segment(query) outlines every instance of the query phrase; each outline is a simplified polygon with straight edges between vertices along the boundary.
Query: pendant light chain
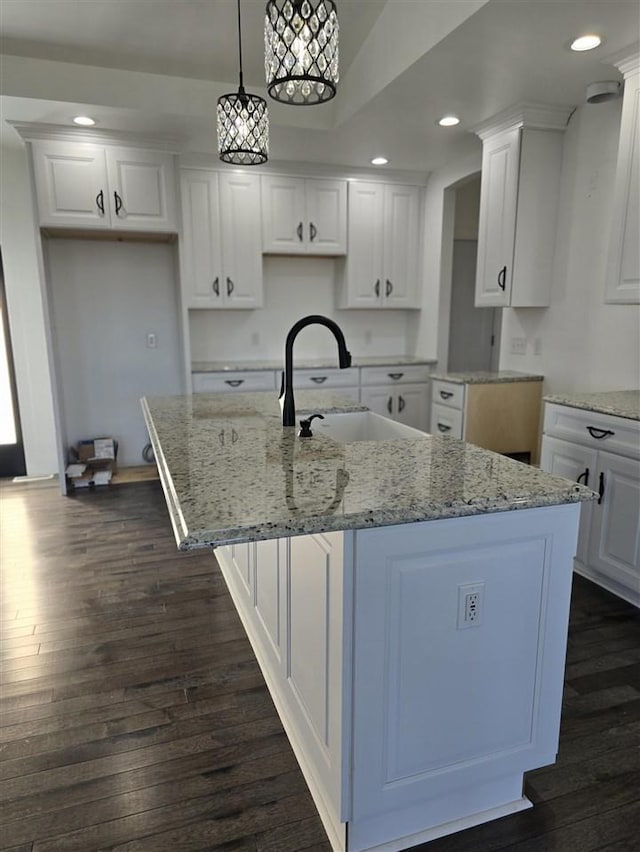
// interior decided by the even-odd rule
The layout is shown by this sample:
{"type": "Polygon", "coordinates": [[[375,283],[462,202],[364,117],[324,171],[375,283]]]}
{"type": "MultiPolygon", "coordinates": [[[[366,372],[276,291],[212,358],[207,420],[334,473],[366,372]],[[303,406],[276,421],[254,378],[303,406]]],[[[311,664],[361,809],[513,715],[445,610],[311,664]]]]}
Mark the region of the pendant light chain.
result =
{"type": "Polygon", "coordinates": [[[230,164],[247,166],[264,164],[268,158],[268,136],[269,132],[267,104],[262,97],[245,93],[243,80],[240,1],[237,0],[239,74],[239,92],[226,94],[219,98],[217,104],[217,131],[219,156],[222,161],[230,164]]]}

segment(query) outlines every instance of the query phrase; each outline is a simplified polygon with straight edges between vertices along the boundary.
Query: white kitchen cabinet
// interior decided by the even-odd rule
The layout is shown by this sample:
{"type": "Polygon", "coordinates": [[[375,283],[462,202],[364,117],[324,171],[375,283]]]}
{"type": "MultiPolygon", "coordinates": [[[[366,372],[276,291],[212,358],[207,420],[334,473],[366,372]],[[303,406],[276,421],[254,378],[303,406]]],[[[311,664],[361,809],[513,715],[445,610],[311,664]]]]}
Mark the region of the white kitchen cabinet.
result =
{"type": "Polygon", "coordinates": [[[46,227],[75,228],[145,232],[177,232],[174,158],[172,154],[139,148],[53,140],[35,140],[31,143],[40,226],[46,227]]]}
{"type": "Polygon", "coordinates": [[[181,194],[183,218],[183,230],[180,241],[181,280],[185,305],[189,308],[256,308],[262,306],[262,258],[260,236],[260,180],[258,176],[240,173],[221,173],[199,169],[182,169],[181,174],[181,194]]]}
{"type": "Polygon", "coordinates": [[[349,183],[349,209],[348,214],[349,250],[341,271],[339,302],[341,308],[419,308],[420,187],[413,186],[354,181],[349,183]]]}
{"type": "Polygon", "coordinates": [[[341,255],[347,252],[347,181],[337,180],[306,179],[282,176],[262,176],[262,246],[265,253],[284,254],[341,255]]]}
{"type": "Polygon", "coordinates": [[[276,372],[270,370],[256,371],[213,371],[209,372],[193,371],[192,376],[193,393],[251,392],[262,391],[276,391],[279,387],[276,372]]]}
{"type": "Polygon", "coordinates": [[[477,307],[544,307],[550,304],[551,275],[555,242],[564,128],[571,110],[544,107],[519,109],[488,122],[476,131],[483,141],[483,148],[475,303],[477,307]]]}
{"type": "Polygon", "coordinates": [[[612,223],[607,274],[605,302],[640,304],[640,260],[638,236],[640,229],[640,53],[636,52],[615,63],[624,76],[624,94],[614,192],[612,223]]]}
{"type": "Polygon", "coordinates": [[[360,401],[372,411],[423,431],[428,430],[429,386],[429,368],[420,364],[395,367],[361,367],[361,380],[360,401]]]}
{"type": "Polygon", "coordinates": [[[577,571],[620,597],[640,607],[640,422],[555,404],[546,403],[541,462],[543,470],[586,484],[600,495],[597,503],[583,504],[579,539],[575,565],[577,571]]]}

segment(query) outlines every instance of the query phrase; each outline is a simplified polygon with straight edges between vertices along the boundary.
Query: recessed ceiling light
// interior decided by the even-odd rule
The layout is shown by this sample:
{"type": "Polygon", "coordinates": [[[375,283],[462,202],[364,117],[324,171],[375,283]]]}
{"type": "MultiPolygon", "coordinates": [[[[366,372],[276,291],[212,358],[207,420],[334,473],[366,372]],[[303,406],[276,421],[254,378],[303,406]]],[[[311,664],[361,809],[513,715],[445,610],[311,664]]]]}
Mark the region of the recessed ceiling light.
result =
{"type": "Polygon", "coordinates": [[[441,126],[448,127],[457,125],[460,123],[460,119],[456,116],[452,115],[448,115],[441,118],[437,123],[441,126]]]}
{"type": "Polygon", "coordinates": [[[379,157],[376,157],[371,160],[371,164],[376,165],[385,165],[389,162],[387,158],[382,156],[377,156],[379,157]]]}
{"type": "Polygon", "coordinates": [[[597,47],[601,44],[602,40],[598,35],[592,34],[587,34],[573,40],[570,45],[570,49],[577,52],[589,51],[597,47]]]}
{"type": "Polygon", "coordinates": [[[95,120],[88,116],[81,115],[73,118],[73,123],[77,125],[84,126],[92,126],[96,124],[95,120]]]}

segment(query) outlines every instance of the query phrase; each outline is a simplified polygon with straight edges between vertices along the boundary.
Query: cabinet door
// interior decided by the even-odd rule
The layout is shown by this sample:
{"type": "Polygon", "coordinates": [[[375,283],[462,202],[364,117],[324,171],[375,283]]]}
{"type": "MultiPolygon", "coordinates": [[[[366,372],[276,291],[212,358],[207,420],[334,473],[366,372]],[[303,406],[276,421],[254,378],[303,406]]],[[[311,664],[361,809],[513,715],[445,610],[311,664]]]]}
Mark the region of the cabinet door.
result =
{"type": "Polygon", "coordinates": [[[395,418],[400,422],[426,432],[428,428],[429,387],[427,383],[422,384],[405,384],[394,388],[397,408],[397,414],[395,418]]]}
{"type": "Polygon", "coordinates": [[[593,506],[593,518],[589,543],[589,565],[613,582],[613,590],[620,588],[628,591],[630,600],[640,605],[640,462],[609,453],[598,452],[597,478],[592,487],[601,493],[601,502],[593,506]]]}
{"type": "Polygon", "coordinates": [[[397,409],[396,389],[391,386],[369,386],[360,388],[360,402],[375,413],[396,419],[397,409]]]}
{"type": "Polygon", "coordinates": [[[484,142],[483,147],[476,286],[475,303],[477,307],[508,305],[510,300],[514,248],[519,163],[520,129],[513,129],[491,137],[484,142]]]}
{"type": "Polygon", "coordinates": [[[99,145],[54,141],[32,142],[33,162],[40,226],[109,228],[111,222],[104,149],[99,145]]]}
{"type": "Polygon", "coordinates": [[[383,263],[383,229],[384,185],[374,183],[350,182],[348,189],[348,215],[349,249],[345,266],[342,296],[342,307],[363,308],[381,307],[384,288],[382,267],[383,263]]]}
{"type": "MultiPolygon", "coordinates": [[[[593,489],[597,488],[597,454],[595,450],[544,435],[542,443],[540,465],[541,469],[548,473],[581,483],[593,489]]],[[[581,515],[576,557],[583,565],[587,563],[588,556],[589,536],[592,514],[593,504],[585,502],[581,507],[581,515]]]]}
{"type": "Polygon", "coordinates": [[[383,306],[387,308],[410,308],[419,307],[418,296],[418,261],[420,202],[420,192],[419,187],[386,185],[385,189],[384,218],[384,272],[382,285],[383,306]]]}
{"type": "Polygon", "coordinates": [[[307,252],[306,239],[308,235],[305,223],[305,183],[303,179],[284,177],[262,176],[262,250],[266,253],[298,254],[307,252]]]}
{"type": "Polygon", "coordinates": [[[614,205],[607,279],[606,302],[619,303],[640,303],[640,259],[638,234],[640,230],[639,212],[640,208],[640,69],[637,64],[640,60],[637,56],[635,60],[636,67],[633,73],[625,74],[624,96],[614,194],[614,205]]]}
{"type": "Polygon", "coordinates": [[[255,175],[230,173],[219,174],[223,273],[224,281],[220,281],[224,289],[225,306],[229,308],[256,308],[261,306],[263,297],[262,251],[260,233],[260,177],[255,175]]]}
{"type": "Polygon", "coordinates": [[[306,219],[304,226],[308,253],[315,254],[340,255],[347,252],[347,185],[345,181],[308,179],[305,183],[306,219]]]}
{"type": "Polygon", "coordinates": [[[105,149],[109,184],[112,227],[122,230],[173,232],[177,230],[174,159],[173,155],[159,152],[109,146],[105,149]]]}
{"type": "Polygon", "coordinates": [[[202,170],[183,169],[181,174],[182,228],[180,247],[181,280],[184,302],[187,308],[212,308],[221,307],[223,303],[218,182],[218,173],[202,170]]]}

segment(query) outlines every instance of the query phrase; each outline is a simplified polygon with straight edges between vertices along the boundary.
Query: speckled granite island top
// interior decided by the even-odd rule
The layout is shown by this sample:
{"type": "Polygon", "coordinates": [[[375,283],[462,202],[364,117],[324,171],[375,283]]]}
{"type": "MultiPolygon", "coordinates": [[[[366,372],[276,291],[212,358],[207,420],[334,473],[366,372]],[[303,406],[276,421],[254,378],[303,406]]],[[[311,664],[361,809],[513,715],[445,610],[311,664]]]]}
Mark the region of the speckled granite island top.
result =
{"type": "Polygon", "coordinates": [[[545,402],[553,403],[616,416],[629,419],[640,420],[640,390],[628,390],[624,391],[599,392],[591,393],[562,393],[543,396],[545,402]]]}
{"type": "MultiPolygon", "coordinates": [[[[273,370],[283,370],[284,358],[268,360],[252,361],[194,361],[191,366],[192,372],[209,372],[273,370]]],[[[437,363],[435,359],[421,358],[413,356],[360,356],[352,355],[352,367],[365,367],[419,365],[428,365],[437,363]]],[[[305,359],[296,358],[295,366],[299,368],[318,369],[338,368],[336,355],[330,357],[305,359]]]]}
{"type": "Polygon", "coordinates": [[[471,372],[435,373],[431,373],[431,379],[459,384],[486,384],[514,382],[535,381],[544,381],[543,375],[515,372],[517,371],[473,371],[471,372]]]}
{"type": "MultiPolygon", "coordinates": [[[[596,496],[588,489],[447,436],[427,436],[413,440],[341,443],[324,436],[301,441],[293,427],[282,429],[279,404],[272,393],[216,394],[142,399],[142,405],[179,547],[183,550],[317,532],[365,528],[577,502],[596,496]]],[[[364,409],[329,391],[300,391],[296,393],[297,411],[360,411],[364,409]]]]}
{"type": "MultiPolygon", "coordinates": [[[[447,436],[426,435],[415,440],[341,443],[323,435],[302,441],[294,428],[282,428],[279,403],[270,392],[144,398],[142,405],[179,548],[187,549],[332,530],[357,529],[576,502],[593,498],[588,489],[447,436]]],[[[365,409],[330,391],[297,391],[297,411],[352,411],[365,409]]]]}

